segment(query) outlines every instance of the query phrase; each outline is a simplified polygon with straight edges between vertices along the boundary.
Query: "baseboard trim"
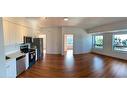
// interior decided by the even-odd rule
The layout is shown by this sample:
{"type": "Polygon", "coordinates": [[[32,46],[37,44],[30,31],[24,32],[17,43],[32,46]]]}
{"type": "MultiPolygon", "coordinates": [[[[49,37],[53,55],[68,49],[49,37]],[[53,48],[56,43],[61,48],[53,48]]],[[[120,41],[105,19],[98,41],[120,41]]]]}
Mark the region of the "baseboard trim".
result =
{"type": "Polygon", "coordinates": [[[74,55],[79,55],[90,54],[92,52],[88,52],[86,53],[85,53],[73,54],[74,55]]]}
{"type": "Polygon", "coordinates": [[[59,53],[60,54],[56,54],[46,53],[46,55],[63,55],[59,53]]]}
{"type": "Polygon", "coordinates": [[[121,60],[126,61],[127,61],[126,59],[124,59],[112,56],[108,55],[95,52],[90,52],[93,54],[95,54],[103,56],[112,58],[121,60]]]}

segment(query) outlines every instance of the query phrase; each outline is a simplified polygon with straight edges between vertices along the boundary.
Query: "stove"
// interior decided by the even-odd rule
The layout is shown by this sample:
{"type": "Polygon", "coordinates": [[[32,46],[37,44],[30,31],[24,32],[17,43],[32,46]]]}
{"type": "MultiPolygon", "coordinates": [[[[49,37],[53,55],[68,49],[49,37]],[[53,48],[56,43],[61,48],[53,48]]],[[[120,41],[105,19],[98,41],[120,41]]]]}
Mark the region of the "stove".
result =
{"type": "Polygon", "coordinates": [[[34,64],[36,63],[36,50],[35,49],[31,49],[27,48],[30,46],[26,45],[22,45],[21,47],[20,45],[20,51],[23,53],[29,53],[29,67],[27,68],[31,68],[33,65],[34,64]]]}
{"type": "Polygon", "coordinates": [[[34,65],[36,61],[36,53],[35,49],[29,49],[29,68],[32,67],[33,63],[34,65]]]}

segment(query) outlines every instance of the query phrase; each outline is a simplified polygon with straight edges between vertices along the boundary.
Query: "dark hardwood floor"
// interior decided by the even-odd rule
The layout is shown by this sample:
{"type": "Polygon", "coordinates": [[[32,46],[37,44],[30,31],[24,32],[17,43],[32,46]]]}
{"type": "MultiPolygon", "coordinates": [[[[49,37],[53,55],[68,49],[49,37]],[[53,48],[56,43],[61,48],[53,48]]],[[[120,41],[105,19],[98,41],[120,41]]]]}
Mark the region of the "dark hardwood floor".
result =
{"type": "Polygon", "coordinates": [[[97,77],[111,78],[118,77],[116,78],[123,77],[127,77],[127,61],[123,60],[121,60],[105,56],[95,54],[91,53],[88,54],[74,55],[68,55],[64,56],[60,55],[45,55],[44,59],[40,61],[39,61],[29,69],[17,77],[20,78],[99,78],[97,77]]]}

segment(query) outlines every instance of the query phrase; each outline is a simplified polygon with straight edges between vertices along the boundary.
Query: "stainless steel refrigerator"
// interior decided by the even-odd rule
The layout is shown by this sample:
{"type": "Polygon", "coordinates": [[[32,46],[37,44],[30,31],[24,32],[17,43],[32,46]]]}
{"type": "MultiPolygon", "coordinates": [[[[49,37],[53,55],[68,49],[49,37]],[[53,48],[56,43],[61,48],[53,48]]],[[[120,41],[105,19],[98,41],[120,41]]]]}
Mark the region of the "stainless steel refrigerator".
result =
{"type": "Polygon", "coordinates": [[[38,59],[43,59],[43,38],[33,38],[33,41],[32,46],[37,48],[37,59],[40,60],[38,59]]]}

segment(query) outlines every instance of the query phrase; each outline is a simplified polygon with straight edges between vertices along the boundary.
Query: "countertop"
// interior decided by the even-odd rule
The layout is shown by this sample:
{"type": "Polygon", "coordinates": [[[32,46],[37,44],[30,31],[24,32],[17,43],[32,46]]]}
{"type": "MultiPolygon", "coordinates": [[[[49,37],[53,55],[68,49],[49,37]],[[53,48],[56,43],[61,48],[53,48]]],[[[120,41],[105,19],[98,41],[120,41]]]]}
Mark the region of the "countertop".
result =
{"type": "Polygon", "coordinates": [[[16,58],[20,57],[26,54],[24,53],[22,53],[19,51],[8,55],[5,55],[11,58],[6,60],[7,61],[16,60],[16,58]]]}
{"type": "MultiPolygon", "coordinates": [[[[11,58],[10,59],[6,59],[6,63],[7,61],[16,60],[16,58],[20,57],[27,54],[28,53],[21,53],[21,51],[16,51],[16,52],[9,54],[5,55],[11,58]]],[[[37,50],[37,48],[31,48],[29,49],[33,49],[37,50]]]]}

